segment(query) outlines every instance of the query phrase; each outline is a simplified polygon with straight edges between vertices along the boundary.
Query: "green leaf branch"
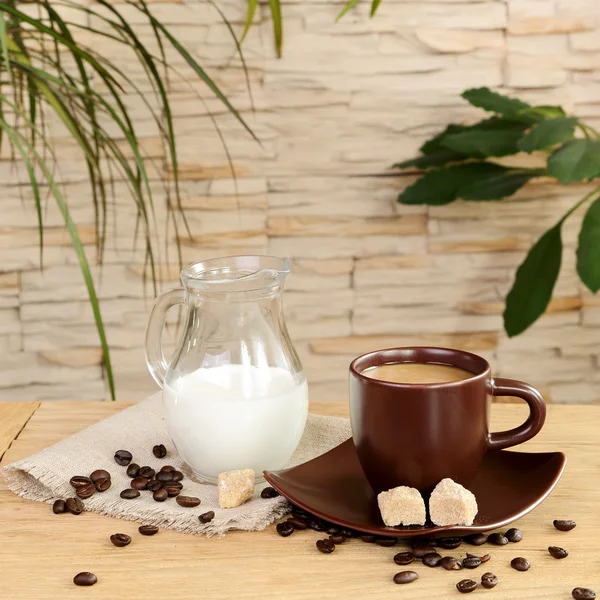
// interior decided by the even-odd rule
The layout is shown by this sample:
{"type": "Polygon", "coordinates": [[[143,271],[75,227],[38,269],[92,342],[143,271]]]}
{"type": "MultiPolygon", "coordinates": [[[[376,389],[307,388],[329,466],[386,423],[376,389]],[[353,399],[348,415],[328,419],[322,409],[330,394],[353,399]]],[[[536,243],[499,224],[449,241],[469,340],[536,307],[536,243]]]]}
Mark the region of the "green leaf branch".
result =
{"type": "MultiPolygon", "coordinates": [[[[521,100],[503,95],[486,88],[467,89],[461,96],[471,104],[493,115],[472,125],[452,124],[421,146],[419,156],[393,165],[399,169],[416,168],[424,173],[398,196],[398,202],[405,204],[445,205],[460,199],[467,201],[499,201],[514,194],[531,180],[540,177],[552,177],[564,185],[592,181],[600,176],[600,133],[574,116],[568,116],[561,106],[532,106],[521,100]],[[494,162],[495,158],[520,154],[538,152],[547,154],[546,167],[537,169],[506,167],[494,162]]],[[[550,303],[561,265],[563,248],[561,233],[564,221],[579,208],[590,203],[582,222],[577,249],[577,272],[582,282],[595,294],[600,288],[600,185],[573,205],[561,219],[537,240],[518,269],[512,287],[507,296],[504,314],[504,327],[509,337],[520,334],[533,324],[545,311],[550,303]]]]}

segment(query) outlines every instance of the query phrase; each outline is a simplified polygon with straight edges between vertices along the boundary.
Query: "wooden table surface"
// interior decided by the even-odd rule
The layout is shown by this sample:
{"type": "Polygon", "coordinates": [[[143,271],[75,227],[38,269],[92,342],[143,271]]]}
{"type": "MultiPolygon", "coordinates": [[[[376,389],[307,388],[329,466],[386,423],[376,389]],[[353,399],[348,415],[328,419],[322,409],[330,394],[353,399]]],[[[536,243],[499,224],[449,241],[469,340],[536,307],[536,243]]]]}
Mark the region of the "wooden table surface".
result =
{"type": "MultiPolygon", "coordinates": [[[[102,598],[106,600],[168,598],[203,600],[239,598],[256,600],[271,596],[287,600],[312,599],[326,600],[411,598],[422,599],[461,597],[454,587],[459,580],[468,577],[478,580],[485,571],[493,571],[501,581],[494,590],[477,589],[474,593],[498,600],[569,599],[575,586],[590,587],[600,594],[600,406],[549,406],[547,423],[541,434],[523,447],[529,451],[563,450],[569,459],[565,473],[552,495],[538,509],[515,524],[524,531],[524,541],[503,547],[481,546],[493,556],[489,563],[473,571],[450,572],[414,563],[411,567],[421,575],[418,581],[402,587],[394,584],[391,577],[400,570],[391,559],[405,544],[384,548],[354,540],[339,547],[332,555],[319,554],[314,543],[321,535],[314,531],[298,532],[286,539],[277,536],[273,526],[262,532],[233,532],[221,538],[206,538],[164,531],[151,538],[137,535],[137,524],[87,513],[80,516],[54,515],[49,505],[24,500],[11,493],[0,476],[0,599],[5,600],[34,600],[80,598],[102,598]],[[96,573],[100,581],[92,588],[78,588],[71,583],[75,573],[88,570],[96,573]],[[108,538],[117,531],[133,535],[133,542],[127,548],[114,548],[108,538]],[[576,519],[578,528],[566,534],[555,530],[551,523],[556,518],[576,519]],[[519,573],[508,566],[515,556],[525,556],[533,563],[529,572],[519,573]],[[561,561],[551,558],[546,549],[553,544],[569,549],[569,557],[561,561]]],[[[52,402],[0,405],[0,457],[2,465],[26,456],[126,407],[123,403],[52,402]]],[[[523,420],[526,412],[522,406],[500,405],[493,406],[492,429],[504,429],[523,420]]],[[[345,405],[315,404],[310,409],[323,414],[348,414],[345,405]]],[[[460,557],[473,548],[464,546],[444,553],[460,557]]]]}

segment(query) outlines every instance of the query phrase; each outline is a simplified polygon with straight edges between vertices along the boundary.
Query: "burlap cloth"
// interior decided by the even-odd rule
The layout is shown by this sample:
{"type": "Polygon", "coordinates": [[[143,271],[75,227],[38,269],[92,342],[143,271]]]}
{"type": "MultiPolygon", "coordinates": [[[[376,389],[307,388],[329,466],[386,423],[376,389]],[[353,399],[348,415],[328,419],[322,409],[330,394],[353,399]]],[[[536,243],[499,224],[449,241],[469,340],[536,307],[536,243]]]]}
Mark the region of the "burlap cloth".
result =
{"type": "MultiPolygon", "coordinates": [[[[75,494],[68,480],[74,475],[87,475],[97,469],[105,469],[111,473],[112,485],[110,489],[83,501],[86,510],[109,516],[194,534],[222,534],[232,529],[247,530],[261,530],[288,512],[285,498],[261,499],[260,492],[267,484],[256,485],[254,499],[239,507],[231,509],[221,509],[218,504],[216,486],[191,480],[189,470],[179,457],[167,433],[162,414],[161,393],[157,394],[106,419],[34,455],[6,466],[0,470],[7,479],[9,488],[20,496],[33,500],[50,503],[59,498],[67,498],[75,494]],[[120,499],[119,493],[129,486],[130,479],[126,474],[126,468],[115,464],[113,456],[117,449],[128,449],[133,455],[133,461],[140,465],[149,465],[157,470],[163,465],[170,464],[185,473],[182,494],[201,498],[201,504],[194,509],[180,507],[173,497],[162,503],[155,503],[150,492],[142,492],[141,497],[131,500],[120,499]],[[159,460],[152,455],[152,446],[163,442],[168,451],[167,458],[159,460]],[[198,515],[208,511],[215,511],[215,518],[209,524],[199,524],[198,515]]],[[[309,415],[303,438],[287,466],[295,466],[325,453],[350,437],[350,426],[347,419],[309,415]]]]}

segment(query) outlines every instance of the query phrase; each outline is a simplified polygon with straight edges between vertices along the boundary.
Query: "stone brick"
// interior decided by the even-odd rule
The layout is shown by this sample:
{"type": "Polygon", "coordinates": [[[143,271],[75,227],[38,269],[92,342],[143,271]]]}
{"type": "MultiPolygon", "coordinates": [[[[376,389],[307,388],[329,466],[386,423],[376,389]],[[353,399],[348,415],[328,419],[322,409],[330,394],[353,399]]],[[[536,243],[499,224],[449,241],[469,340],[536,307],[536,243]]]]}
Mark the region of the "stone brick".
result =
{"type": "Polygon", "coordinates": [[[553,34],[578,32],[592,30],[596,27],[593,19],[560,17],[537,18],[526,19],[517,21],[510,21],[508,24],[508,33],[512,35],[553,34]]]}
{"type": "Polygon", "coordinates": [[[418,41],[426,47],[431,50],[442,53],[468,53],[483,48],[503,48],[504,44],[504,37],[502,31],[457,30],[441,28],[436,29],[416,28],[414,33],[418,41]]]}

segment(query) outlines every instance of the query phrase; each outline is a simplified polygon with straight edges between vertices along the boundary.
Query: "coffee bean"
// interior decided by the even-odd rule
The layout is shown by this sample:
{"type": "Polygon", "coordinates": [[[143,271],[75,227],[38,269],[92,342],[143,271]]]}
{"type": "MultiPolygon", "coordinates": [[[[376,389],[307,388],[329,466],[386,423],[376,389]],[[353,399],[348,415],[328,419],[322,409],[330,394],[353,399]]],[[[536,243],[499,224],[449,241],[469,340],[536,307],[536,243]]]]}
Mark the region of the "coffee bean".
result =
{"type": "Polygon", "coordinates": [[[450,556],[446,556],[440,561],[439,565],[447,570],[458,570],[462,569],[462,566],[458,559],[450,556]]]}
{"type": "Polygon", "coordinates": [[[410,583],[418,579],[419,577],[417,573],[413,571],[402,571],[395,574],[393,578],[394,583],[399,584],[405,584],[410,583]]]}
{"type": "Polygon", "coordinates": [[[522,531],[516,528],[511,528],[505,533],[505,537],[507,538],[509,542],[514,543],[520,542],[523,538],[523,536],[522,531]]]}
{"type": "Polygon", "coordinates": [[[493,533],[488,536],[488,542],[495,545],[504,545],[508,544],[509,540],[503,535],[499,533],[493,533]]]}
{"type": "Polygon", "coordinates": [[[163,488],[167,493],[168,497],[176,497],[180,495],[181,489],[175,486],[170,485],[173,482],[169,482],[171,483],[164,484],[163,488]]]}
{"type": "Polygon", "coordinates": [[[173,472],[166,471],[168,472],[158,472],[155,476],[156,480],[164,483],[173,481],[173,472]]]}
{"type": "Polygon", "coordinates": [[[110,542],[117,547],[124,547],[130,544],[131,538],[128,534],[118,533],[110,536],[110,542]]]}
{"type": "Polygon", "coordinates": [[[592,590],[588,588],[577,587],[572,590],[572,595],[575,600],[595,600],[597,594],[592,590]]]}
{"type": "Polygon", "coordinates": [[[479,546],[484,544],[488,541],[488,537],[482,533],[477,533],[468,536],[464,538],[464,541],[471,545],[479,546]]]}
{"type": "Polygon", "coordinates": [[[308,528],[308,524],[303,520],[297,518],[291,517],[292,518],[288,518],[287,522],[291,524],[294,528],[295,529],[300,530],[304,530],[308,528]]]}
{"type": "Polygon", "coordinates": [[[111,487],[111,479],[109,478],[100,478],[102,479],[97,479],[94,483],[95,488],[99,492],[103,492],[107,490],[111,487]]]}
{"type": "Polygon", "coordinates": [[[85,499],[89,498],[95,494],[96,490],[95,485],[91,482],[83,486],[77,487],[75,490],[76,495],[81,499],[85,499]]]}
{"type": "Polygon", "coordinates": [[[94,471],[90,474],[90,480],[94,483],[99,480],[102,479],[111,479],[111,476],[109,472],[103,469],[99,469],[94,471]]]}
{"type": "Polygon", "coordinates": [[[566,549],[556,546],[551,546],[547,548],[550,554],[550,555],[556,559],[562,559],[567,557],[569,553],[566,549]]]}
{"type": "Polygon", "coordinates": [[[59,499],[54,502],[52,509],[54,514],[58,514],[65,513],[67,510],[65,501],[61,499],[59,499]]]}
{"type": "Polygon", "coordinates": [[[474,591],[478,586],[477,582],[473,580],[469,579],[464,579],[457,583],[456,586],[457,590],[462,593],[469,593],[474,591]]]}
{"type": "Polygon", "coordinates": [[[179,495],[176,499],[177,504],[183,507],[189,508],[198,506],[202,502],[199,498],[191,496],[187,496],[179,495]]]}
{"type": "Polygon", "coordinates": [[[98,582],[96,575],[90,572],[79,572],[73,579],[73,583],[78,586],[91,586],[98,582]]]}
{"type": "Polygon", "coordinates": [[[162,444],[158,444],[160,445],[155,445],[152,450],[153,453],[156,458],[162,458],[166,457],[167,453],[166,447],[162,444]]]}
{"type": "Polygon", "coordinates": [[[180,490],[182,490],[183,486],[184,485],[180,482],[171,481],[163,484],[163,487],[171,487],[176,488],[180,490]]]}
{"type": "Polygon", "coordinates": [[[114,458],[115,462],[121,466],[125,466],[129,465],[132,459],[132,455],[129,451],[123,450],[119,450],[115,453],[114,458]]]}
{"type": "Polygon", "coordinates": [[[452,537],[450,538],[441,538],[437,540],[437,546],[438,546],[444,549],[450,550],[458,548],[462,543],[462,539],[458,537],[452,537]]]}
{"type": "Polygon", "coordinates": [[[138,530],[141,535],[150,536],[154,535],[159,532],[159,528],[155,526],[151,525],[143,525],[138,528],[138,530]]]}
{"type": "Polygon", "coordinates": [[[481,564],[481,560],[479,557],[470,555],[463,559],[462,564],[463,568],[470,569],[474,569],[480,566],[481,564]]]}
{"type": "Polygon", "coordinates": [[[158,502],[162,502],[166,501],[169,495],[166,489],[162,488],[153,492],[153,497],[154,501],[158,502]]]}
{"type": "Polygon", "coordinates": [[[510,564],[512,568],[518,571],[522,571],[523,572],[529,570],[530,566],[530,561],[523,557],[517,557],[513,559],[510,564]]]}
{"type": "MultiPolygon", "coordinates": [[[[290,522],[284,521],[286,522],[281,522],[277,524],[276,529],[277,533],[282,537],[287,537],[291,535],[295,530],[294,526],[290,522]]],[[[201,522],[206,522],[201,520],[203,516],[202,514],[199,518],[200,518],[201,522]]]]}
{"type": "Polygon", "coordinates": [[[138,476],[144,477],[148,479],[152,479],[155,475],[156,474],[155,470],[148,466],[143,466],[139,468],[138,476]]]}
{"type": "Polygon", "coordinates": [[[290,503],[289,503],[291,507],[291,511],[293,516],[301,516],[307,518],[311,517],[311,515],[306,511],[297,506],[290,503]]]}
{"type": "Polygon", "coordinates": [[[140,467],[139,465],[135,463],[131,463],[127,468],[126,473],[128,477],[133,478],[137,477],[139,475],[140,467]]]}
{"type": "Polygon", "coordinates": [[[374,543],[376,538],[374,535],[364,534],[362,534],[358,536],[360,540],[366,543],[374,543]]]}
{"type": "Polygon", "coordinates": [[[392,547],[398,544],[398,538],[378,538],[375,540],[375,544],[376,544],[383,547],[392,547]]]}
{"type": "MultiPolygon", "coordinates": [[[[204,524],[208,523],[213,520],[213,519],[215,515],[214,511],[209,511],[205,513],[204,513],[199,516],[199,521],[204,524]]],[[[277,526],[278,533],[281,535],[279,531],[279,526],[281,523],[277,526]]],[[[285,535],[282,537],[286,537],[286,535],[290,535],[289,533],[285,535]]],[[[292,529],[293,531],[293,526],[292,529]]]]}
{"type": "Polygon", "coordinates": [[[265,499],[269,499],[274,498],[280,495],[279,492],[272,487],[270,486],[266,486],[261,492],[261,498],[265,499]]]}
{"type": "Polygon", "coordinates": [[[71,477],[70,482],[71,486],[76,489],[80,487],[86,486],[92,482],[90,478],[85,476],[75,476],[71,477]]]}
{"type": "Polygon", "coordinates": [[[348,539],[355,537],[356,534],[357,533],[352,530],[347,528],[342,528],[340,531],[341,534],[348,539]]]}
{"type": "Polygon", "coordinates": [[[393,558],[394,562],[398,565],[403,566],[410,564],[415,560],[415,555],[411,552],[401,552],[396,554],[393,558]]]}
{"type": "MultiPolygon", "coordinates": [[[[553,520],[553,524],[556,529],[563,532],[570,531],[576,527],[576,522],[572,520],[553,520]]],[[[585,589],[583,588],[575,588],[578,589],[585,589]]]]}
{"type": "Polygon", "coordinates": [[[176,470],[174,466],[170,465],[165,465],[161,467],[160,471],[174,471],[176,470]]]}
{"type": "Polygon", "coordinates": [[[339,527],[338,527],[334,525],[330,525],[325,528],[325,530],[328,534],[333,535],[338,534],[339,532],[339,527]]]}
{"type": "Polygon", "coordinates": [[[77,515],[81,514],[84,510],[84,506],[82,501],[77,497],[75,497],[66,499],[66,507],[68,511],[72,514],[77,515]]]}
{"type": "Polygon", "coordinates": [[[147,486],[149,481],[150,480],[145,477],[141,476],[138,476],[132,480],[130,484],[131,488],[139,490],[143,490],[147,489],[147,486]]]}
{"type": "Polygon", "coordinates": [[[434,550],[433,546],[425,545],[421,545],[417,546],[414,546],[412,550],[412,551],[416,558],[422,558],[426,555],[430,553],[434,552],[434,550]]]}
{"type": "Polygon", "coordinates": [[[494,574],[490,572],[486,572],[488,573],[483,574],[481,578],[481,585],[487,589],[491,589],[495,587],[498,583],[498,577],[494,574]]]}
{"type": "Polygon", "coordinates": [[[319,532],[324,531],[325,527],[325,526],[321,520],[317,519],[311,519],[308,524],[310,528],[314,530],[319,532]]]}
{"type": "Polygon", "coordinates": [[[120,493],[120,497],[124,499],[132,499],[136,498],[140,496],[140,492],[136,489],[129,488],[124,490],[120,493]]]}
{"type": "Polygon", "coordinates": [[[486,554],[480,557],[481,563],[482,564],[487,562],[491,559],[491,555],[490,554],[486,554]]]}
{"type": "Polygon", "coordinates": [[[147,490],[151,491],[155,491],[162,488],[163,487],[163,483],[154,479],[153,479],[149,481],[146,487],[147,490]]]}
{"type": "Polygon", "coordinates": [[[340,533],[336,534],[330,535],[329,540],[335,544],[335,545],[339,545],[343,543],[347,539],[340,533]]]}
{"type": "Polygon", "coordinates": [[[431,552],[427,554],[421,559],[423,564],[429,567],[437,567],[442,559],[442,556],[436,552],[431,552]]]}
{"type": "Polygon", "coordinates": [[[321,539],[316,541],[316,546],[319,551],[325,554],[331,554],[335,549],[335,544],[331,540],[327,539],[321,539]]]}
{"type": "Polygon", "coordinates": [[[174,471],[171,471],[172,475],[172,481],[174,482],[178,482],[184,479],[184,476],[182,472],[176,470],[172,470],[174,471]]]}

